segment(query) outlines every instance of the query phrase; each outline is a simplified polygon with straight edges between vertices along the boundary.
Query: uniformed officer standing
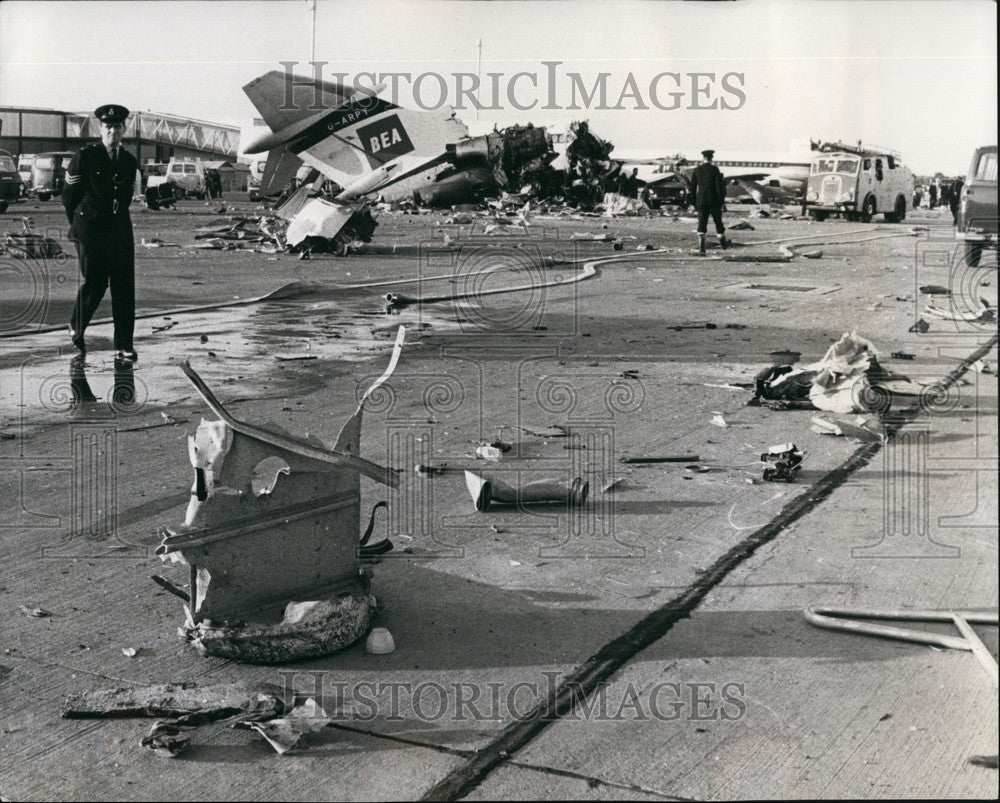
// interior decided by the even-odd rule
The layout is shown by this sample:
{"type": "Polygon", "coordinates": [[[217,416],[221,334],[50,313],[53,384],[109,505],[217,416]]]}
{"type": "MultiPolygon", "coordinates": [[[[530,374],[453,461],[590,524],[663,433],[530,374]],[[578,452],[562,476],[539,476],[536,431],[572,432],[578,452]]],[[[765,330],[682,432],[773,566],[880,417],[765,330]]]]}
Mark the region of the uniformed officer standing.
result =
{"type": "Polygon", "coordinates": [[[714,150],[703,150],[702,155],[705,161],[693,170],[691,182],[691,194],[698,216],[699,253],[704,256],[708,217],[711,216],[714,221],[720,244],[723,249],[727,248],[728,242],[724,236],[725,228],[722,222],[722,213],[726,195],[725,190],[725,181],[719,168],[713,164],[714,150]]]}
{"type": "Polygon", "coordinates": [[[73,345],[82,352],[86,351],[84,332],[110,285],[116,359],[134,362],[137,358],[133,343],[135,309],[134,254],[134,238],[128,208],[133,195],[138,164],[136,158],[121,146],[128,109],[115,103],[99,107],[96,111],[102,142],[84,147],[73,158],[67,170],[62,198],[70,225],[71,237],[76,245],[83,282],[79,289],[70,324],[70,335],[73,345]]]}

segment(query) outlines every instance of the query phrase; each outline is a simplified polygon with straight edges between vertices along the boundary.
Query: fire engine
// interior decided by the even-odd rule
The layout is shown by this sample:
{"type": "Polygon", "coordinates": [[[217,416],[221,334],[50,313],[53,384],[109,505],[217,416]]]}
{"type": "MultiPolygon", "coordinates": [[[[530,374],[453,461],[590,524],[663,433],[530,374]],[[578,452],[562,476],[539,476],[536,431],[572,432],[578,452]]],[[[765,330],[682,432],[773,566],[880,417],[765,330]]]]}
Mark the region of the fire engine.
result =
{"type": "Polygon", "coordinates": [[[885,148],[863,146],[860,142],[855,146],[837,142],[818,145],[811,163],[806,197],[807,213],[819,222],[831,214],[840,214],[850,221],[870,222],[874,215],[881,213],[887,222],[898,223],[905,219],[906,211],[914,192],[914,179],[912,173],[902,162],[899,153],[885,148]]]}

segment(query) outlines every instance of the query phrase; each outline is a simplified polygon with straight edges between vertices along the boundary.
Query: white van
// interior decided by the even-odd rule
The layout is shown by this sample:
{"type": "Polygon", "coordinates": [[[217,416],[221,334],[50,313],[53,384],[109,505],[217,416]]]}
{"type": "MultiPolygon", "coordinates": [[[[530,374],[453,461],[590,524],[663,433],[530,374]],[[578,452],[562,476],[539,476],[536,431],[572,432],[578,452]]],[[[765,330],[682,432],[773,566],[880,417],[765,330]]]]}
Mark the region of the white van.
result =
{"type": "Polygon", "coordinates": [[[166,180],[182,191],[183,195],[191,196],[201,199],[207,198],[207,193],[204,168],[200,160],[171,159],[167,167],[166,180]]]}

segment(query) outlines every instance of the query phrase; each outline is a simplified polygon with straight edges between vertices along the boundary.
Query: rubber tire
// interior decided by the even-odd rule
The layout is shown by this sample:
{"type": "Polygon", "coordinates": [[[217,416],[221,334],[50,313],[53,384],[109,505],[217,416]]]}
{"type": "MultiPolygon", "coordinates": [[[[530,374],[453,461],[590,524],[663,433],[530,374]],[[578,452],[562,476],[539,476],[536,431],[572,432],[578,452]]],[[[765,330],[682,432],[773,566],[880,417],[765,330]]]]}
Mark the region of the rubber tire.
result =
{"type": "Polygon", "coordinates": [[[906,215],[906,203],[902,196],[898,196],[896,200],[894,210],[893,212],[886,212],[884,216],[886,223],[900,223],[904,220],[906,215]]]}
{"type": "Polygon", "coordinates": [[[51,194],[46,192],[38,193],[38,201],[45,202],[51,199],[51,194]]]}
{"type": "Polygon", "coordinates": [[[814,211],[809,214],[816,222],[822,222],[826,220],[828,216],[828,213],[824,211],[814,211]]]}
{"type": "Polygon", "coordinates": [[[974,268],[979,266],[983,249],[983,244],[975,243],[965,242],[964,259],[966,265],[974,268]]]}
{"type": "Polygon", "coordinates": [[[185,196],[185,192],[183,188],[179,186],[174,186],[173,191],[173,196],[176,201],[182,200],[185,196]]]}
{"type": "Polygon", "coordinates": [[[875,214],[877,214],[877,208],[875,200],[869,196],[865,201],[860,216],[861,223],[870,223],[875,214]]]}
{"type": "Polygon", "coordinates": [[[6,201],[0,201],[0,214],[1,214],[5,213],[8,207],[8,202],[6,201]]]}

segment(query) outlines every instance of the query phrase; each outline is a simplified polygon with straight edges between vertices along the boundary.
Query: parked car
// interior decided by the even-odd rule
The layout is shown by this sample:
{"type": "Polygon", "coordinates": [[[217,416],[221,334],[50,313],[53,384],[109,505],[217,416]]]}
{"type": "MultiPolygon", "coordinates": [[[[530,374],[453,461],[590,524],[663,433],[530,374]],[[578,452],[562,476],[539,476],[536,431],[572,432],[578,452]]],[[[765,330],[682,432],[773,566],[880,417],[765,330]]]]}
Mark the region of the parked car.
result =
{"type": "Polygon", "coordinates": [[[997,249],[998,231],[997,145],[976,148],[961,194],[956,223],[956,238],[965,242],[965,263],[973,267],[978,266],[984,248],[997,249]]]}
{"type": "Polygon", "coordinates": [[[75,153],[68,151],[63,152],[49,152],[36,155],[33,165],[30,193],[34,195],[41,201],[48,201],[51,197],[60,195],[65,182],[65,171],[75,153]]]}
{"type": "Polygon", "coordinates": [[[656,181],[649,181],[644,188],[645,192],[641,193],[640,197],[645,196],[646,202],[651,208],[658,208],[665,204],[681,206],[686,205],[688,192],[686,184],[682,178],[675,174],[656,181]]]}
{"type": "Polygon", "coordinates": [[[5,212],[9,204],[21,200],[22,194],[22,182],[13,156],[5,151],[0,151],[0,213],[5,212]]]}

